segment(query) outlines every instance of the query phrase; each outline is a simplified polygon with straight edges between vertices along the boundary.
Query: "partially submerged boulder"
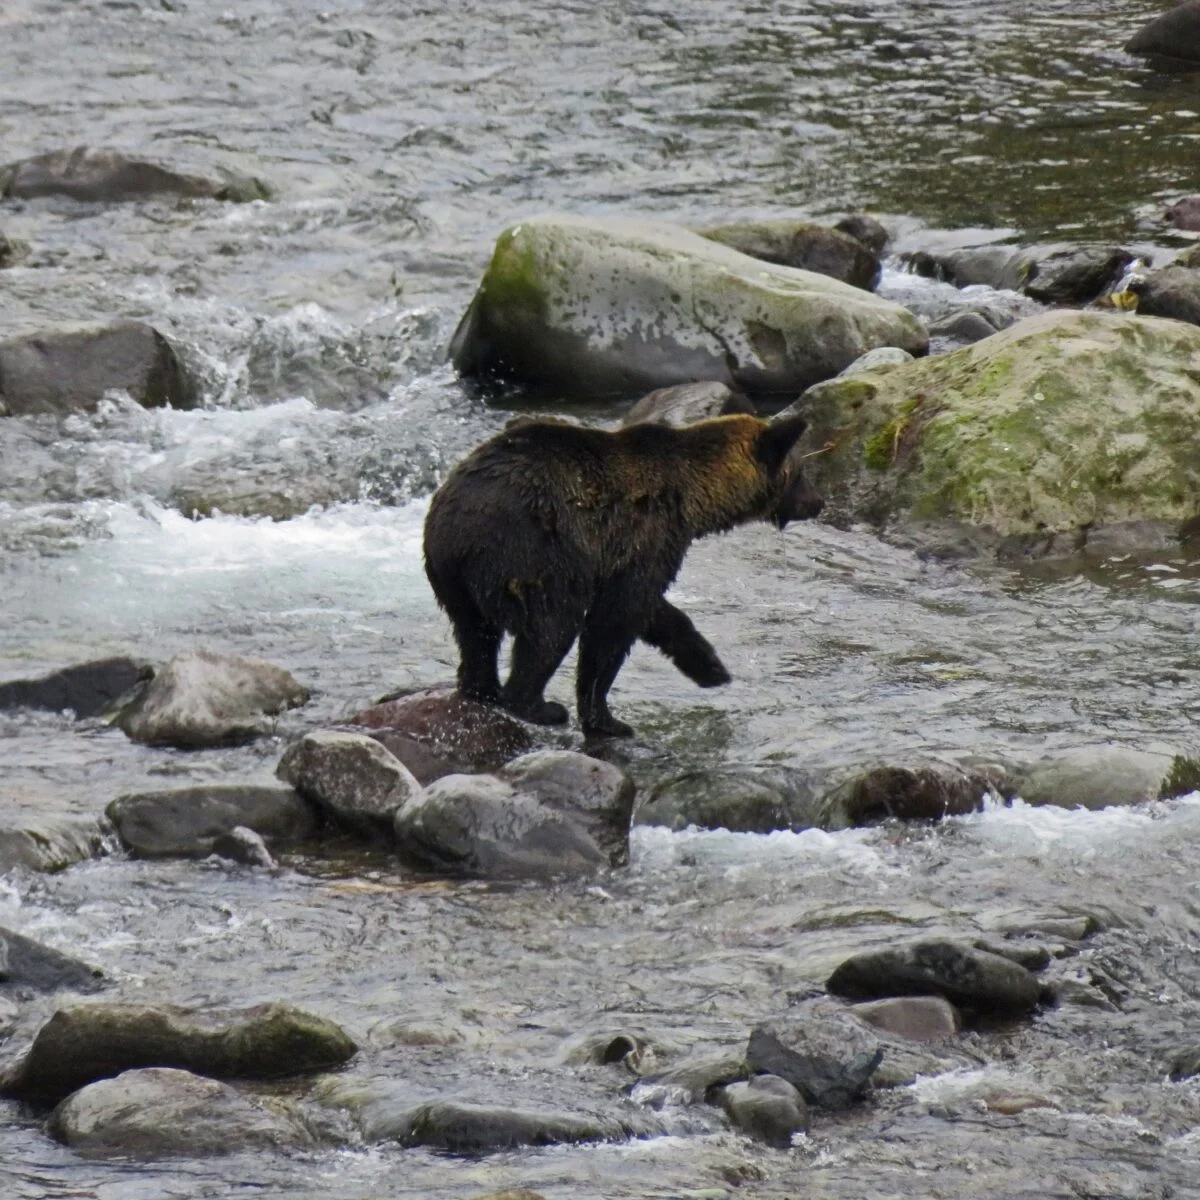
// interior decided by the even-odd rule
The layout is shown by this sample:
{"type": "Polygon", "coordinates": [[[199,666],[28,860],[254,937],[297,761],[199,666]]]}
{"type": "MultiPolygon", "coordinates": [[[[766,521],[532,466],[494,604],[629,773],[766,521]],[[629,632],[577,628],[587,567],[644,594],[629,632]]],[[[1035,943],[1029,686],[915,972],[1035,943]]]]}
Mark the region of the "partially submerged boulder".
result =
{"type": "Polygon", "coordinates": [[[1028,804],[1097,810],[1109,807],[1133,805],[1182,795],[1200,789],[1200,760],[1186,756],[1104,744],[1054,752],[1015,771],[1013,783],[1017,795],[1028,804]]]}
{"type": "Polygon", "coordinates": [[[1190,0],[1172,8],[1153,19],[1139,29],[1124,47],[1128,53],[1153,59],[1164,59],[1200,64],[1200,2],[1190,0]]]}
{"type": "Polygon", "coordinates": [[[1117,528],[1136,538],[1178,533],[1200,511],[1200,330],[1181,323],[1119,313],[1062,311],[1027,319],[976,344],[937,358],[819,385],[808,391],[797,406],[810,418],[809,442],[834,448],[805,462],[809,482],[827,499],[826,515],[837,521],[864,521],[899,537],[920,538],[935,549],[949,542],[969,549],[1042,554],[1074,551],[1099,531],[1117,528]]]}
{"type": "Polygon", "coordinates": [[[0,928],[0,995],[26,999],[33,995],[65,990],[83,993],[94,992],[104,987],[106,982],[101,971],[12,930],[0,928]]]}
{"type": "Polygon", "coordinates": [[[1130,282],[1128,290],[1136,299],[1136,309],[1139,315],[1168,318],[1200,325],[1200,270],[1182,265],[1171,265],[1130,282]]]}
{"type": "Polygon", "coordinates": [[[794,394],[814,382],[831,377],[865,351],[879,345],[896,345],[918,355],[927,351],[928,338],[918,320],[904,308],[822,275],[763,263],[677,226],[654,221],[556,216],[528,220],[502,233],[479,289],[451,342],[450,357],[463,376],[515,383],[571,396],[630,396],[668,385],[704,380],[720,382],[752,396],[794,394]]]}
{"type": "Polygon", "coordinates": [[[119,714],[118,725],[133,740],[149,744],[193,748],[241,743],[270,732],[274,726],[270,718],[289,708],[307,703],[310,693],[287,670],[259,660],[201,650],[176,656],[157,671],[151,683],[119,714]]]}
{"type": "Polygon", "coordinates": [[[19,802],[13,809],[0,798],[0,876],[18,867],[34,871],[52,873],[97,856],[103,850],[106,837],[112,834],[106,821],[94,814],[76,814],[39,811],[19,802]]]}
{"type": "Polygon", "coordinates": [[[640,423],[660,423],[675,427],[682,427],[709,418],[739,413],[755,414],[754,405],[743,395],[718,382],[700,382],[657,389],[638,400],[622,420],[622,425],[627,426],[640,423]]]}
{"type": "Polygon", "coordinates": [[[807,1131],[809,1121],[807,1106],[799,1090],[786,1080],[774,1075],[765,1074],[729,1084],[720,1089],[717,1100],[734,1125],[751,1135],[778,1147],[789,1147],[793,1134],[807,1131]]]}
{"type": "Polygon", "coordinates": [[[879,257],[859,239],[835,228],[827,228],[816,223],[783,218],[732,223],[696,230],[703,236],[747,255],[773,264],[815,272],[868,291],[874,291],[883,272],[879,257]]]}
{"type": "Polygon", "coordinates": [[[726,829],[732,832],[763,833],[786,829],[797,831],[811,827],[814,821],[814,793],[811,781],[806,773],[787,769],[714,768],[687,772],[667,778],[655,786],[636,812],[636,823],[640,825],[658,825],[677,830],[693,826],[703,829],[726,829]]]}
{"type": "Polygon", "coordinates": [[[0,416],[57,415],[94,409],[108,391],[123,391],[144,407],[170,406],[181,409],[195,408],[197,393],[169,341],[154,328],[140,321],[122,320],[103,325],[70,326],[14,337],[0,343],[0,416]]]}
{"type": "Polygon", "coordinates": [[[999,798],[996,778],[987,772],[936,761],[903,765],[881,765],[868,768],[843,781],[824,794],[812,809],[813,824],[828,830],[871,825],[890,819],[932,821],[981,810],[988,798],[999,798]]]}
{"type": "Polygon", "coordinates": [[[114,657],[70,666],[37,679],[23,679],[0,683],[0,709],[29,708],[56,711],[71,710],[80,719],[96,716],[104,712],[149,674],[148,666],[127,657],[114,657]]]}

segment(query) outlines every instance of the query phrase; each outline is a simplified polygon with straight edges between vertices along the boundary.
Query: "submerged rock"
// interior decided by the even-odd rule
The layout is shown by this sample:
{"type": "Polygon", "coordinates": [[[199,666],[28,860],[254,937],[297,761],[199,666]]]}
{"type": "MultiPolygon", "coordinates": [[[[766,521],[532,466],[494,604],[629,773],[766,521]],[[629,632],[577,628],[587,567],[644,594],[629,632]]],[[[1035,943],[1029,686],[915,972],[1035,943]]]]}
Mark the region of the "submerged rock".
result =
{"type": "Polygon", "coordinates": [[[907,266],[921,276],[942,280],[960,288],[982,285],[998,290],[1020,290],[1037,268],[1032,252],[1015,250],[1005,246],[983,246],[963,248],[940,254],[921,251],[903,256],[907,266]]]}
{"type": "Polygon", "coordinates": [[[276,774],[341,824],[369,835],[384,835],[390,839],[397,811],[421,793],[421,785],[409,770],[379,742],[364,734],[338,731],[321,731],[309,734],[288,747],[278,765],[276,774]]]}
{"type": "Polygon", "coordinates": [[[29,708],[57,711],[72,710],[78,719],[100,715],[132,688],[147,677],[149,670],[146,665],[125,657],[115,657],[71,666],[34,680],[15,680],[0,684],[0,709],[29,708]]]}
{"type": "Polygon", "coordinates": [[[138,321],[124,320],[105,325],[69,326],[16,337],[0,342],[0,416],[61,415],[76,411],[94,409],[108,391],[123,391],[144,407],[170,406],[188,410],[196,405],[195,391],[167,338],[150,326],[138,321]]]}
{"type": "Polygon", "coordinates": [[[1200,330],[1181,323],[1115,313],[1061,311],[1025,320],[972,346],[942,356],[811,388],[797,405],[813,422],[806,436],[812,444],[836,443],[834,451],[811,458],[805,465],[811,483],[827,500],[826,515],[837,521],[865,521],[889,533],[930,547],[1044,554],[1072,552],[1098,532],[1124,530],[1135,539],[1178,530],[1196,518],[1200,480],[1200,330]]]}
{"type": "Polygon", "coordinates": [[[883,270],[878,256],[859,239],[842,230],[828,228],[815,223],[785,219],[740,222],[696,230],[704,237],[729,247],[741,253],[773,264],[815,272],[868,291],[874,291],[883,270]]]}
{"type": "Polygon", "coordinates": [[[668,1070],[644,1079],[638,1086],[638,1097],[641,1102],[655,1107],[705,1102],[723,1086],[746,1078],[749,1072],[743,1050],[721,1054],[701,1055],[687,1059],[668,1070]]]}
{"type": "Polygon", "coordinates": [[[500,709],[461,696],[449,689],[425,689],[382,702],[352,717],[347,724],[363,727],[404,764],[423,785],[448,774],[494,771],[534,746],[527,728],[500,709]]]}
{"type": "Polygon", "coordinates": [[[879,766],[870,768],[838,785],[821,797],[812,808],[814,825],[830,830],[876,824],[889,819],[938,821],[945,817],[980,811],[988,798],[998,798],[997,781],[989,774],[948,763],[931,762],[908,766],[879,766]]]}
{"type": "Polygon", "coordinates": [[[1200,270],[1181,265],[1171,265],[1131,282],[1128,289],[1137,299],[1137,311],[1140,315],[1168,318],[1200,325],[1200,270]]]}
{"type": "Polygon", "coordinates": [[[29,246],[18,239],[14,239],[0,231],[0,269],[8,268],[29,254],[29,246]]]}
{"type": "Polygon", "coordinates": [[[623,418],[622,425],[627,426],[640,423],[662,423],[676,428],[714,417],[739,413],[755,414],[755,407],[749,399],[718,381],[676,385],[655,390],[640,399],[623,418]]]}
{"type": "Polygon", "coordinates": [[[143,857],[177,856],[202,858],[214,852],[214,843],[238,827],[245,827],[277,844],[304,840],[314,833],[318,824],[313,808],[294,789],[287,787],[211,784],[171,790],[122,795],[110,803],[106,812],[126,848],[143,857]]]}
{"type": "Polygon", "coordinates": [[[288,1120],[255,1103],[227,1084],[170,1067],[127,1070],[115,1078],[90,1083],[56,1106],[47,1126],[52,1136],[87,1158],[128,1158],[144,1161],[176,1156],[210,1157],[250,1150],[312,1145],[313,1138],[299,1121],[288,1120]]]}
{"type": "Polygon", "coordinates": [[[814,793],[811,780],[806,773],[782,768],[758,770],[730,768],[716,768],[687,772],[667,779],[656,785],[646,800],[637,809],[635,820],[638,825],[658,825],[677,830],[693,826],[703,829],[726,829],[732,832],[763,833],[787,829],[797,831],[812,827],[814,820],[814,793]]]}
{"type": "Polygon", "coordinates": [[[908,995],[940,995],[953,1004],[983,1014],[1007,1016],[1026,1015],[1039,1003],[1040,983],[1032,973],[1012,960],[958,943],[933,939],[911,943],[897,948],[860,954],[847,959],[833,973],[825,985],[831,993],[856,1000],[908,995]]]}
{"type": "Polygon", "coordinates": [[[928,338],[914,315],[899,306],[822,275],[763,263],[681,228],[660,222],[616,218],[543,217],[518,224],[502,234],[481,284],[451,343],[450,356],[462,375],[547,388],[568,396],[633,395],[675,384],[711,379],[754,396],[795,394],[813,382],[831,377],[869,348],[894,344],[917,354],[927,351],[928,338]]]}
{"type": "Polygon", "coordinates": [[[0,196],[27,199],[49,196],[61,196],[88,202],[118,202],[166,195],[170,196],[243,201],[268,198],[268,189],[260,181],[232,175],[222,180],[210,179],[177,171],[149,161],[129,157],[118,151],[81,146],[56,151],[11,163],[0,169],[0,196]]]}
{"type": "Polygon", "coordinates": [[[1132,55],[1185,61],[1191,63],[1200,63],[1200,2],[1190,0],[1172,8],[1153,19],[1139,29],[1125,46],[1125,50],[1132,55]]]}
{"type": "Polygon", "coordinates": [[[215,839],[212,846],[212,853],[222,858],[248,866],[257,866],[272,870],[276,868],[277,864],[261,835],[256,831],[243,826],[236,826],[227,833],[222,834],[215,839]]]}
{"type": "Polygon", "coordinates": [[[13,931],[0,927],[0,995],[25,999],[36,994],[66,990],[85,993],[95,992],[107,985],[100,970],[13,931]]]}
{"type": "Polygon", "coordinates": [[[231,470],[231,464],[223,461],[188,464],[176,474],[169,496],[169,502],[190,518],[210,517],[217,513],[246,517],[265,517],[274,521],[290,520],[311,510],[358,499],[359,481],[332,471],[297,473],[289,464],[273,465],[257,462],[245,465],[246,474],[231,470]]]}
{"type": "Polygon", "coordinates": [[[785,1147],[790,1145],[793,1134],[806,1131],[809,1123],[807,1106],[798,1089],[784,1079],[771,1075],[759,1075],[747,1080],[728,1084],[720,1090],[718,1101],[734,1125],[751,1135],[775,1146],[785,1147]]]}
{"type": "Polygon", "coordinates": [[[151,683],[119,714],[118,725],[133,740],[149,744],[193,748],[241,743],[272,731],[271,717],[287,709],[306,704],[311,693],[284,669],[259,660],[201,650],[176,656],[156,673],[151,683]]]}
{"type": "Polygon", "coordinates": [[[1053,753],[1017,771],[1013,782],[1017,793],[1027,804],[1096,810],[1108,807],[1125,806],[1183,795],[1200,788],[1200,761],[1186,756],[1152,752],[1111,745],[1098,745],[1053,753]]]}
{"type": "Polygon", "coordinates": [[[97,1003],[60,1008],[39,1030],[27,1054],[0,1079],[0,1093],[37,1101],[56,1102],[94,1080],[108,1078],[135,1067],[171,1066],[221,1078],[274,1079],[309,1073],[341,1065],[357,1052],[355,1044],[335,1023],[280,1002],[238,1010],[208,1010],[97,1003]]]}

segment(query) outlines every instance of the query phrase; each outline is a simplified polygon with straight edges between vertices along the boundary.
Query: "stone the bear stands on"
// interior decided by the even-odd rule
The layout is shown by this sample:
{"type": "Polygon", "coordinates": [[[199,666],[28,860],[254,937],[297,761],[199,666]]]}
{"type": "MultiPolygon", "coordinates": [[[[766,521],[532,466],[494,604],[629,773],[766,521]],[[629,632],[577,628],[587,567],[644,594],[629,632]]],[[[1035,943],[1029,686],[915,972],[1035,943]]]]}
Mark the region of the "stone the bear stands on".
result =
{"type": "Polygon", "coordinates": [[[654,645],[700,686],[717,686],[731,678],[717,655],[685,614],[663,599],[693,539],[756,519],[771,519],[781,528],[790,520],[816,516],[822,503],[789,456],[806,423],[796,416],[770,424],[749,415],[734,415],[674,428],[644,423],[610,432],[553,421],[520,422],[481,446],[456,467],[433,498],[425,526],[425,567],[437,599],[450,617],[461,654],[458,683],[464,695],[498,703],[524,719],[547,725],[567,720],[563,706],[543,698],[544,687],[579,636],[577,713],[585,733],[615,736],[633,732],[610,714],[606,696],[635,639],[654,645]],[[504,632],[514,635],[511,672],[502,688],[497,674],[497,655],[504,632]]]}

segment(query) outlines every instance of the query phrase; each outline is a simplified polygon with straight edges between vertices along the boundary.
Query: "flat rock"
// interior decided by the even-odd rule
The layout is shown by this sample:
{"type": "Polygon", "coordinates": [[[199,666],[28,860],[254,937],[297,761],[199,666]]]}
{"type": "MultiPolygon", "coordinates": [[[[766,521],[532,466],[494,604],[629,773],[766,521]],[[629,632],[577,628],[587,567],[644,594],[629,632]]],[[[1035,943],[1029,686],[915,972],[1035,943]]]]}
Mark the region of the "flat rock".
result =
{"type": "Polygon", "coordinates": [[[1082,808],[1091,810],[1132,805],[1186,794],[1200,787],[1200,761],[1181,755],[1173,755],[1108,744],[1103,744],[1053,753],[1014,772],[1014,788],[1022,800],[1034,806],[1050,805],[1069,809],[1082,808]]]}
{"type": "Polygon", "coordinates": [[[193,748],[241,743],[273,731],[272,717],[285,710],[307,703],[310,693],[287,670],[259,660],[201,650],[177,656],[158,670],[143,692],[122,710],[117,724],[133,740],[149,744],[193,748]]]}
{"type": "Polygon", "coordinates": [[[814,790],[809,776],[803,772],[781,768],[760,769],[715,768],[682,773],[659,782],[637,809],[635,819],[638,825],[661,825],[678,831],[693,826],[703,829],[726,829],[733,832],[764,833],[786,829],[797,831],[812,827],[814,816],[814,790]]]}
{"type": "Polygon", "coordinates": [[[718,1101],[734,1125],[750,1135],[775,1146],[788,1147],[794,1133],[807,1131],[809,1122],[807,1106],[799,1090],[786,1080],[773,1075],[757,1075],[748,1080],[731,1083],[721,1089],[718,1101]]]}
{"type": "Polygon", "coordinates": [[[94,992],[107,985],[100,970],[16,932],[0,927],[0,995],[26,999],[36,994],[55,992],[61,990],[86,993],[94,992]]]}
{"type": "Polygon", "coordinates": [[[828,228],[815,223],[788,219],[732,223],[698,230],[701,235],[747,255],[773,264],[815,272],[868,291],[874,291],[883,272],[879,257],[862,240],[836,228],[828,228]]]}
{"type": "Polygon", "coordinates": [[[196,392],[168,339],[149,325],[138,321],[123,320],[104,325],[67,326],[16,337],[0,342],[0,416],[56,415],[93,410],[108,391],[123,391],[144,407],[170,406],[181,409],[192,409],[197,402],[196,392]]]}
{"type": "Polygon", "coordinates": [[[931,762],[911,765],[882,765],[869,768],[840,783],[821,796],[810,809],[814,824],[827,830],[873,825],[889,819],[935,821],[951,816],[980,811],[989,798],[1000,798],[995,779],[987,773],[947,763],[931,762]]]}
{"type": "Polygon", "coordinates": [[[1028,1015],[1038,1004],[1041,990],[1038,980],[1030,971],[1009,959],[954,942],[929,939],[887,950],[863,953],[847,959],[833,972],[826,985],[830,993],[857,1000],[909,995],[939,995],[959,1007],[987,1015],[1010,1016],[1028,1015]]]}
{"type": "Polygon", "coordinates": [[[49,1118],[48,1132],[86,1158],[119,1158],[145,1161],[173,1157],[213,1157],[248,1150],[260,1150],[312,1145],[313,1139],[298,1121],[290,1121],[253,1102],[225,1083],[171,1067],[128,1070],[116,1077],[88,1084],[60,1103],[49,1118]]]}
{"type": "Polygon", "coordinates": [[[912,1041],[923,1042],[941,1042],[955,1038],[961,1027],[961,1019],[955,1007],[942,997],[924,995],[895,997],[854,1005],[851,1010],[856,1018],[885,1033],[912,1041]]]}
{"type": "Polygon", "coordinates": [[[397,812],[421,793],[421,785],[409,770],[379,742],[365,734],[339,731],[320,731],[308,735],[286,748],[275,773],[343,826],[374,836],[382,834],[390,838],[397,812]]]}
{"type": "Polygon", "coordinates": [[[814,382],[830,378],[865,351],[879,345],[896,345],[918,355],[926,352],[929,340],[919,321],[906,309],[825,275],[768,264],[682,228],[662,222],[622,218],[547,216],[522,222],[501,234],[479,289],[451,342],[450,355],[455,367],[466,377],[553,391],[558,397],[637,396],[656,388],[704,380],[720,382],[751,397],[795,395],[814,382]]]}
{"type": "Polygon", "coordinates": [[[148,676],[148,666],[126,657],[115,657],[71,666],[37,679],[11,681],[0,684],[0,709],[27,708],[59,712],[70,710],[80,719],[101,715],[132,688],[148,676]]]}
{"type": "Polygon", "coordinates": [[[40,1029],[26,1055],[0,1079],[0,1093],[38,1101],[55,1103],[87,1084],[134,1068],[170,1066],[220,1078],[273,1079],[299,1075],[340,1066],[357,1052],[354,1043],[335,1023],[280,1002],[238,1010],[193,1010],[174,1007],[91,1003],[60,1008],[40,1029]]]}
{"type": "Polygon", "coordinates": [[[755,407],[747,397],[718,382],[701,382],[676,385],[654,390],[636,402],[622,420],[622,426],[644,423],[659,423],[674,427],[680,427],[714,417],[739,413],[755,414],[755,407]]]}
{"type": "Polygon", "coordinates": [[[214,841],[230,834],[237,827],[246,827],[276,845],[304,840],[314,834],[318,823],[315,809],[291,787],[212,784],[120,796],[108,805],[106,812],[126,848],[141,857],[204,857],[214,852],[214,841]]]}

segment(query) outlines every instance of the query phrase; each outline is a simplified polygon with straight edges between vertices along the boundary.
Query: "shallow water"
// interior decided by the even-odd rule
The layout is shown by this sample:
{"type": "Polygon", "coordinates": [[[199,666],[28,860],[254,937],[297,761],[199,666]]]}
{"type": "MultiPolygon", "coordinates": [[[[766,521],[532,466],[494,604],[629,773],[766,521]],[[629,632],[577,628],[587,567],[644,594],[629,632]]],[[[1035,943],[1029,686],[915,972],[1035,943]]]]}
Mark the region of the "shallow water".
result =
{"type": "MultiPolygon", "coordinates": [[[[500,227],[542,209],[655,214],[686,222],[869,209],[886,215],[899,250],[993,239],[1158,238],[1155,209],[1190,187],[1198,102],[1194,78],[1155,76],[1118,49],[1157,3],[907,3],[429,4],[17,2],[0,11],[0,140],[5,160],[80,142],[146,153],[190,169],[236,168],[270,180],[278,199],[249,205],[153,202],[109,208],[49,200],[0,205],[0,229],[33,245],[30,257],[0,275],[0,332],[113,315],[149,318],[175,338],[205,392],[200,412],[145,412],[114,399],[93,416],[0,423],[0,679],[23,677],[110,652],[163,658],[199,644],[283,663],[316,689],[312,705],[281,720],[279,737],[245,749],[186,755],[133,747],[121,734],[50,715],[0,715],[0,787],[20,804],[93,814],[122,790],[191,779],[270,777],[284,736],[345,716],[384,691],[450,676],[454,648],[420,570],[420,528],[428,495],[447,466],[507,417],[463,391],[441,358],[500,227]],[[257,487],[293,517],[187,516],[206,497],[233,508],[257,487]]],[[[745,836],[637,831],[631,868],[589,887],[495,889],[409,880],[383,854],[289,859],[280,875],[215,863],[142,864],[113,855],[54,876],[0,879],[0,921],[96,962],[129,998],[224,1004],[285,997],[341,1020],[365,1048],[349,1074],[396,1098],[450,1097],[613,1114],[630,1111],[631,1075],[566,1061],[585,1034],[627,1030],[646,1037],[664,1065],[695,1049],[743,1042],[750,1026],[807,992],[848,952],[916,932],[979,933],[1028,914],[1096,913],[1104,926],[1075,961],[1121,1000],[1118,1011],[1064,1005],[1022,1028],[964,1035],[978,1065],[879,1096],[858,1113],[824,1118],[786,1154],[735,1137],[710,1110],[665,1110],[661,1135],[623,1145],[512,1152],[476,1162],[384,1147],[143,1166],[85,1164],[44,1137],[33,1114],[0,1105],[0,1192],[6,1196],[223,1197],[236,1185],[264,1196],[461,1196],[523,1184],[554,1198],[717,1195],[1185,1197],[1200,1165],[1200,1088],[1164,1082],[1169,1052],[1195,1039],[1200,991],[1195,955],[1200,804],[1192,797],[1138,812],[991,811],[935,829],[745,836]],[[996,1106],[1015,1095],[1047,1102],[1011,1116],[996,1106]],[[432,1028],[450,1045],[412,1044],[432,1028]]],[[[917,753],[1033,758],[1048,748],[1100,741],[1196,750],[1200,562],[1184,550],[1047,568],[929,564],[862,531],[744,529],[694,548],[675,594],[721,652],[736,682],[700,693],[648,649],[636,650],[612,696],[648,748],[671,761],[839,765],[917,753]]],[[[901,274],[891,264],[882,290],[932,318],[963,302],[954,290],[901,274]]],[[[566,669],[550,693],[569,700],[566,669]]]]}

